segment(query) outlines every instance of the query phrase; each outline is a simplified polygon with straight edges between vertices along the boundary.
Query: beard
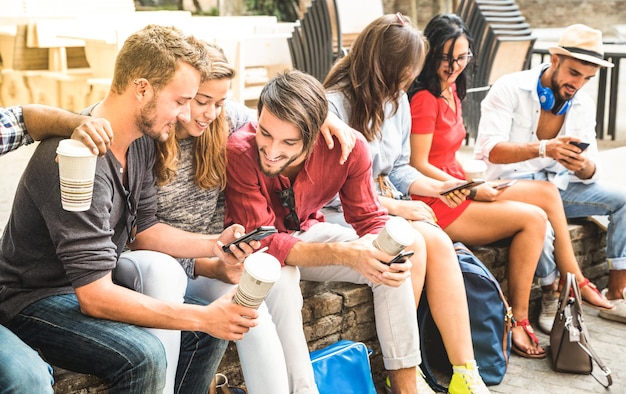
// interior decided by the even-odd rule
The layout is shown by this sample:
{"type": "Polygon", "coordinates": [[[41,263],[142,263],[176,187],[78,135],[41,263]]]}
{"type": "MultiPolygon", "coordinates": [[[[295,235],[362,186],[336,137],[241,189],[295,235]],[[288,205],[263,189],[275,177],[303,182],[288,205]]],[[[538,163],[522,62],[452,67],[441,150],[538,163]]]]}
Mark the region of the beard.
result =
{"type": "MultiPolygon", "coordinates": [[[[551,77],[551,81],[552,89],[556,100],[566,101],[570,100],[574,97],[575,93],[570,95],[571,94],[566,94],[561,92],[566,85],[559,85],[557,79],[557,75],[560,70],[560,64],[553,73],[551,77]]],[[[575,88],[570,85],[566,87],[573,89],[577,92],[575,88]]]]}
{"type": "Polygon", "coordinates": [[[135,119],[136,126],[142,133],[159,142],[165,142],[167,139],[168,135],[169,134],[154,130],[154,120],[156,116],[156,99],[153,99],[141,108],[139,116],[135,119]]]}
{"type": "MultiPolygon", "coordinates": [[[[286,168],[296,160],[304,153],[303,151],[289,158],[285,164],[279,168],[275,170],[271,171],[265,168],[264,163],[261,156],[265,156],[263,149],[258,149],[258,163],[259,167],[263,173],[265,175],[269,177],[275,177],[283,173],[286,168]]],[[[283,155],[279,158],[285,158],[283,155]]]]}

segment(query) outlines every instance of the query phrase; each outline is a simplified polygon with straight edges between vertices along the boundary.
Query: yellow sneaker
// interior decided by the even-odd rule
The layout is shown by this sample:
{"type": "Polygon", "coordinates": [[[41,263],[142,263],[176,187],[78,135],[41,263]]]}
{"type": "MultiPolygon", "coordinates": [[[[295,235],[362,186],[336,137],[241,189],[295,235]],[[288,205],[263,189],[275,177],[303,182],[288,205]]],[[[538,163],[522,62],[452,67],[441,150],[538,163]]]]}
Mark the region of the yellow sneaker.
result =
{"type": "MultiPolygon", "coordinates": [[[[417,367],[417,373],[416,377],[417,383],[417,388],[418,394],[436,394],[435,392],[426,381],[421,370],[421,368],[417,367]]],[[[392,393],[391,389],[391,385],[389,376],[387,376],[385,383],[385,390],[386,394],[390,394],[392,393]]]]}
{"type": "Polygon", "coordinates": [[[475,361],[473,360],[468,362],[463,366],[453,366],[453,373],[448,390],[448,393],[453,394],[489,394],[490,392],[480,376],[478,372],[478,368],[475,361]]]}

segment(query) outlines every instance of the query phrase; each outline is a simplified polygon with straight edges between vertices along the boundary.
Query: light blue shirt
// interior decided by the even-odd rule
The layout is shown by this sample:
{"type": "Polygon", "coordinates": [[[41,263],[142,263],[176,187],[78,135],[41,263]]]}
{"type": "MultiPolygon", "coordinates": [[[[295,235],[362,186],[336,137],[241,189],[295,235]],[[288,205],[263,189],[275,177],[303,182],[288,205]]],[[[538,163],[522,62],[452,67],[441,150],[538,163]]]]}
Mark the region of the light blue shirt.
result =
{"type": "MultiPolygon", "coordinates": [[[[537,89],[537,82],[542,69],[549,65],[543,64],[532,69],[505,75],[496,81],[481,104],[481,115],[474,153],[476,158],[484,160],[488,165],[486,179],[499,179],[518,178],[545,171],[549,180],[562,190],[567,186],[568,182],[577,182],[590,183],[598,179],[599,167],[591,179],[581,180],[552,158],[536,158],[520,162],[505,164],[494,164],[489,161],[489,154],[495,145],[501,142],[528,143],[539,141],[536,132],[541,110],[537,89]]],[[[572,104],[565,116],[565,120],[558,136],[575,136],[590,144],[585,153],[597,165],[598,153],[595,130],[595,107],[590,97],[583,91],[578,91],[572,99],[572,104]]]]}
{"type": "MultiPolygon", "coordinates": [[[[410,156],[410,142],[411,118],[409,102],[404,92],[399,98],[397,113],[392,114],[392,103],[385,103],[385,118],[382,124],[382,131],[377,138],[368,143],[370,153],[372,160],[372,171],[378,195],[383,194],[377,180],[379,175],[383,175],[387,185],[393,193],[395,198],[408,198],[408,191],[411,184],[422,175],[409,164],[410,156]]],[[[351,104],[342,93],[335,91],[327,93],[329,109],[345,122],[349,124],[349,115],[351,111],[351,104]]]]}

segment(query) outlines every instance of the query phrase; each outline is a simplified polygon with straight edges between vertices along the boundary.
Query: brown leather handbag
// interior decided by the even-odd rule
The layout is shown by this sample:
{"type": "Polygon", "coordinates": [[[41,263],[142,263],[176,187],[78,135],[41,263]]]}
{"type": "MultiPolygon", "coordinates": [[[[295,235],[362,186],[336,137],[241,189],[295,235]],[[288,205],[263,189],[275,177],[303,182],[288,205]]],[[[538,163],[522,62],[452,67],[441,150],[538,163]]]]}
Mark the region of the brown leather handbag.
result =
{"type": "Polygon", "coordinates": [[[611,372],[593,350],[589,342],[589,334],[584,322],[581,296],[579,286],[573,273],[567,273],[563,288],[561,292],[558,308],[550,337],[550,343],[554,370],[561,372],[584,374],[590,374],[607,389],[612,383],[611,372]],[[593,373],[594,361],[603,373],[593,373]]]}

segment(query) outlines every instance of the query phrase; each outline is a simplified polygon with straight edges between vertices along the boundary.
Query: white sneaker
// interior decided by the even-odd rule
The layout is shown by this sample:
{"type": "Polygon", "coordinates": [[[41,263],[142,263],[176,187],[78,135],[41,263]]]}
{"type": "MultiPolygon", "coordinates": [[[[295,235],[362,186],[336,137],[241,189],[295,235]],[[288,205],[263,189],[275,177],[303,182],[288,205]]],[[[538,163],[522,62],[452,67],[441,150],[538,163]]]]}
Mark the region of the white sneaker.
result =
{"type": "MultiPolygon", "coordinates": [[[[624,288],[622,292],[623,299],[609,300],[615,307],[615,308],[608,310],[599,310],[599,316],[606,319],[615,321],[623,323],[626,323],[626,288],[624,288]]],[[[605,299],[608,289],[603,289],[601,293],[605,299]]]]}
{"type": "Polygon", "coordinates": [[[416,375],[417,382],[417,386],[418,394],[426,393],[429,394],[436,394],[434,390],[431,387],[426,381],[422,371],[420,367],[417,367],[417,377],[416,375]]]}
{"type": "MultiPolygon", "coordinates": [[[[422,371],[420,367],[416,367],[417,371],[416,377],[418,394],[424,394],[422,393],[431,394],[436,394],[434,390],[431,387],[426,381],[422,371]]],[[[390,380],[389,376],[387,376],[385,384],[385,392],[388,394],[392,393],[391,387],[390,380]]]]}
{"type": "Polygon", "coordinates": [[[538,319],[538,325],[541,330],[546,334],[550,334],[558,307],[559,298],[551,291],[547,292],[544,292],[542,296],[541,309],[538,319]]]}

